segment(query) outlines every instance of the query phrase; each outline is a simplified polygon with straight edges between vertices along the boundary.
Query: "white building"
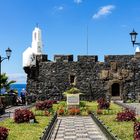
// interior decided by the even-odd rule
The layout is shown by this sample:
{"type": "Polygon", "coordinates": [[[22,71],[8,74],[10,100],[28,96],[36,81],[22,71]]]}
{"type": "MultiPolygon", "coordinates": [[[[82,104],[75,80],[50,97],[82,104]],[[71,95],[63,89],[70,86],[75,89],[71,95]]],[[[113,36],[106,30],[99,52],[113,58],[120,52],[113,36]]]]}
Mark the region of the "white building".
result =
{"type": "Polygon", "coordinates": [[[36,26],[32,33],[32,42],[31,47],[28,47],[23,53],[23,67],[31,66],[36,65],[36,59],[35,55],[43,54],[42,53],[42,43],[41,30],[37,27],[36,26]]]}

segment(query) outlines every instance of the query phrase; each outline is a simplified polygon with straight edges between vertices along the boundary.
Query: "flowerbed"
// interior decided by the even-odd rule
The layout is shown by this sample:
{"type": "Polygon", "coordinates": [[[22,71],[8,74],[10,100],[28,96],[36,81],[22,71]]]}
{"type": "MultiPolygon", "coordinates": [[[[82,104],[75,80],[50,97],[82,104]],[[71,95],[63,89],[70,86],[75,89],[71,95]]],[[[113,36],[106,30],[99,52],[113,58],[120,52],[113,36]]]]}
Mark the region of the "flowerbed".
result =
{"type": "Polygon", "coordinates": [[[15,110],[14,117],[14,121],[17,123],[29,122],[32,118],[35,122],[35,117],[33,113],[32,112],[32,111],[25,109],[19,109],[15,110]]]}
{"type": "Polygon", "coordinates": [[[0,126],[0,140],[6,140],[7,138],[9,133],[7,132],[10,130],[4,127],[0,126]]]}
{"type": "Polygon", "coordinates": [[[125,109],[124,111],[117,113],[117,115],[116,120],[119,121],[135,121],[136,119],[136,115],[135,111],[129,109],[125,109]]]}
{"type": "Polygon", "coordinates": [[[44,101],[38,101],[35,106],[37,110],[43,110],[52,108],[52,106],[55,102],[56,104],[56,101],[50,100],[46,100],[44,101]]]}
{"type": "Polygon", "coordinates": [[[107,99],[103,98],[101,98],[97,100],[98,105],[98,109],[109,109],[110,105],[110,103],[105,100],[107,99]]]}
{"type": "Polygon", "coordinates": [[[140,122],[135,122],[134,125],[134,140],[140,140],[140,122]]]}
{"type": "Polygon", "coordinates": [[[68,109],[68,114],[71,115],[79,115],[80,113],[80,109],[78,108],[70,108],[72,109],[68,109]]]}

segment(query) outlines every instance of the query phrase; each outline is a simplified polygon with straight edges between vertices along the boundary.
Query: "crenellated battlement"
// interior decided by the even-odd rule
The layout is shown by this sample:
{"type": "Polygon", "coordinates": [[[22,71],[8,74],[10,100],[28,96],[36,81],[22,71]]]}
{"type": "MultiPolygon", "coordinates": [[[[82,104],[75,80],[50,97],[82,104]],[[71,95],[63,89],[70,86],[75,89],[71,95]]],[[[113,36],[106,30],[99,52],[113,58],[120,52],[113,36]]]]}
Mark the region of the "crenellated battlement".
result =
{"type": "MultiPolygon", "coordinates": [[[[44,62],[48,61],[53,62],[74,62],[72,61],[77,62],[82,62],[84,63],[89,62],[87,63],[94,62],[101,62],[99,61],[98,60],[98,55],[79,55],[77,56],[77,60],[74,61],[74,56],[72,54],[68,55],[57,55],[59,54],[54,55],[54,59],[53,61],[49,60],[48,59],[48,55],[42,54],[40,55],[36,55],[36,58],[38,62],[44,62]]],[[[102,63],[111,62],[129,62],[133,59],[131,58],[135,58],[139,59],[140,57],[140,53],[136,53],[135,55],[105,55],[104,58],[104,62],[102,63]]]]}

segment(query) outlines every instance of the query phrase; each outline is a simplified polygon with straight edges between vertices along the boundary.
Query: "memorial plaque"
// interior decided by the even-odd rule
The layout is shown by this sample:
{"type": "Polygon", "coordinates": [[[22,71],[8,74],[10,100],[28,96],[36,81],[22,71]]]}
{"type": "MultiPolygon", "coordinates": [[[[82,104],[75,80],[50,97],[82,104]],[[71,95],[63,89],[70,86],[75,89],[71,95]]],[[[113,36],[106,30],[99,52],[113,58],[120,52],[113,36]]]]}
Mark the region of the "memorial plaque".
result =
{"type": "Polygon", "coordinates": [[[67,105],[79,105],[79,94],[67,94],[67,105]]]}

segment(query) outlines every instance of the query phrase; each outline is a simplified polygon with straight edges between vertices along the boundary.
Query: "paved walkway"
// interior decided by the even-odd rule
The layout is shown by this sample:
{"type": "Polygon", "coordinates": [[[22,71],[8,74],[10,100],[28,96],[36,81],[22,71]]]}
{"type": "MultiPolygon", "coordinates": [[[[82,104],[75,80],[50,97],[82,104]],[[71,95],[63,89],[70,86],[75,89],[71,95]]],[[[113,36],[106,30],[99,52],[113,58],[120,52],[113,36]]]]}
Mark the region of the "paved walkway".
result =
{"type": "Polygon", "coordinates": [[[140,115],[140,103],[123,103],[123,101],[114,101],[116,102],[123,106],[127,107],[131,109],[135,109],[136,110],[136,114],[140,115]]]}
{"type": "Polygon", "coordinates": [[[75,116],[69,117],[69,116],[67,117],[60,117],[59,116],[58,121],[54,130],[51,140],[107,140],[107,138],[105,136],[98,127],[90,116],[75,116]],[[60,127],[59,125],[60,123],[60,127]]]}
{"type": "Polygon", "coordinates": [[[139,114],[140,116],[140,103],[124,103],[131,108],[135,108],[136,112],[136,114],[139,114]]]}
{"type": "Polygon", "coordinates": [[[20,106],[16,106],[10,107],[7,109],[5,109],[5,114],[1,115],[0,116],[0,121],[2,121],[6,119],[7,118],[13,118],[13,115],[16,109],[20,109],[21,107],[21,109],[25,108],[29,108],[33,105],[22,105],[20,106]]]}

